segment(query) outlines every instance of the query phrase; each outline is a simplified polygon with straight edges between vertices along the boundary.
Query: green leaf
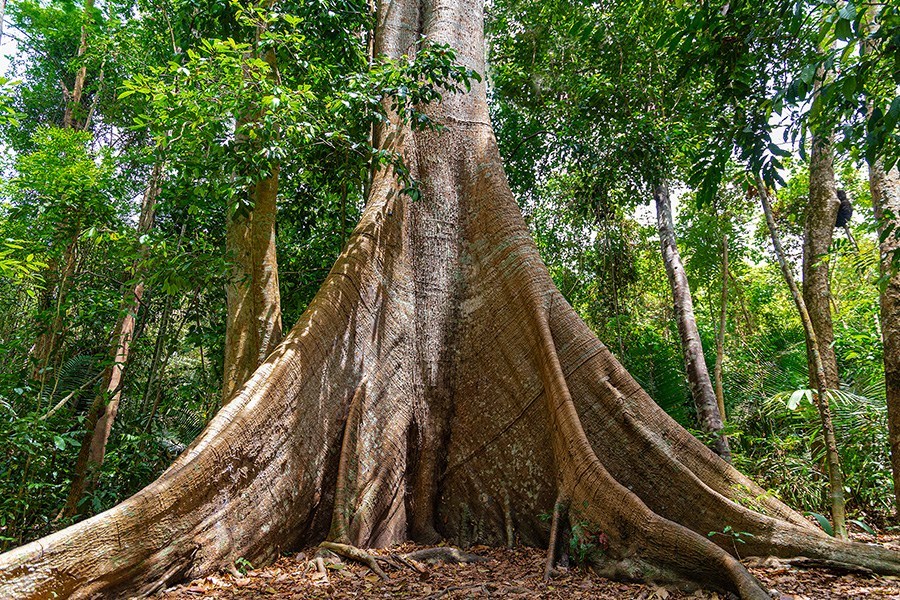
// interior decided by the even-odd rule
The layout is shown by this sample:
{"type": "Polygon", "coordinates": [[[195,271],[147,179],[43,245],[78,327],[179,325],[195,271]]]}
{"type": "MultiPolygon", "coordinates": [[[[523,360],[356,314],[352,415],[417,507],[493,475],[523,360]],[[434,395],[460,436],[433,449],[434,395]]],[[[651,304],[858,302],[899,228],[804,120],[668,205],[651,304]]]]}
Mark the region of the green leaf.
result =
{"type": "Polygon", "coordinates": [[[848,100],[852,99],[856,94],[857,89],[858,85],[858,81],[856,76],[852,74],[845,76],[842,83],[841,87],[843,94],[848,100]]]}
{"type": "Polygon", "coordinates": [[[801,70],[800,78],[803,82],[807,84],[811,84],[815,76],[817,69],[817,65],[812,63],[807,65],[801,70]]]}
{"type": "Polygon", "coordinates": [[[866,532],[870,535],[876,535],[876,532],[872,528],[862,521],[858,519],[850,519],[849,522],[855,524],[866,532]]]}
{"type": "Polygon", "coordinates": [[[813,512],[807,512],[806,515],[814,517],[819,524],[822,529],[830,536],[834,536],[834,531],[832,526],[828,518],[821,514],[813,512]]]}
{"type": "Polygon", "coordinates": [[[56,435],[53,439],[54,445],[60,450],[65,450],[65,446],[66,446],[64,438],[58,435],[56,435]]]}
{"type": "Polygon", "coordinates": [[[841,19],[836,22],[835,28],[835,34],[838,39],[843,40],[849,40],[852,36],[852,31],[851,22],[847,20],[841,19]]]}
{"type": "Polygon", "coordinates": [[[848,2],[843,6],[839,12],[840,18],[849,21],[853,21],[856,16],[856,7],[852,2],[848,2]]]}

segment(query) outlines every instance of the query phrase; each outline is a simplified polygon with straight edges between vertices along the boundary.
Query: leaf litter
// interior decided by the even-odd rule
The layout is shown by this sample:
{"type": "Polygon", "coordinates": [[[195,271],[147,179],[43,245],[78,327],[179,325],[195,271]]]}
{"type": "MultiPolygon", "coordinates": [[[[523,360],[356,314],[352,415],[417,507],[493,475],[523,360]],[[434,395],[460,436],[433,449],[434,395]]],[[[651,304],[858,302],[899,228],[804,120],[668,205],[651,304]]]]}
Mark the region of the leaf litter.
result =
{"type": "MultiPolygon", "coordinates": [[[[667,586],[622,583],[608,580],[582,568],[559,568],[549,583],[543,580],[545,550],[523,547],[511,549],[473,546],[468,551],[486,558],[485,562],[461,564],[440,563],[411,565],[396,557],[422,548],[411,543],[392,548],[367,551],[377,558],[389,578],[384,581],[364,565],[333,557],[323,560],[324,572],[316,567],[316,548],[283,557],[270,566],[245,572],[220,573],[166,590],[162,596],[167,600],[194,600],[201,599],[230,600],[273,599],[298,600],[327,598],[345,600],[361,598],[448,600],[475,598],[532,599],[590,599],[677,600],[688,599],[729,600],[728,594],[699,590],[690,592],[667,586]]],[[[855,573],[841,573],[823,569],[800,569],[775,562],[746,561],[751,571],[777,600],[828,600],[833,599],[900,600],[900,579],[887,577],[873,577],[855,573]]]]}

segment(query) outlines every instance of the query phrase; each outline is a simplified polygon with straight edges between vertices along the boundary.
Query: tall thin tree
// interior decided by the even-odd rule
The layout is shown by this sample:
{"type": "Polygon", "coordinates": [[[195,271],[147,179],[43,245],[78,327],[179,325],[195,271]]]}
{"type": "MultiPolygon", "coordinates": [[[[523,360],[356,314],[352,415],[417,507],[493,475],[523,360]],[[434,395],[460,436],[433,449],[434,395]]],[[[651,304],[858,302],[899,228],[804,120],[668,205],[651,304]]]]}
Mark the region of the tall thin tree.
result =
{"type": "Polygon", "coordinates": [[[819,412],[825,446],[825,455],[829,481],[829,494],[834,534],[841,539],[847,539],[843,477],[831,413],[824,363],[819,350],[820,346],[814,326],[802,295],[796,284],[792,269],[784,251],[769,199],[768,190],[762,178],[757,175],[756,183],[777,261],[787,284],[802,322],[812,356],[812,363],[816,376],[815,401],[819,412]]]}
{"type": "Polygon", "coordinates": [[[722,434],[723,424],[719,407],[706,362],[694,312],[692,297],[688,281],[676,243],[668,185],[662,183],[654,187],[654,198],[657,214],[657,220],[663,260],[671,288],[677,323],[688,382],[700,425],[704,431],[715,436],[713,446],[718,455],[730,462],[730,451],[727,437],[722,434]]]}

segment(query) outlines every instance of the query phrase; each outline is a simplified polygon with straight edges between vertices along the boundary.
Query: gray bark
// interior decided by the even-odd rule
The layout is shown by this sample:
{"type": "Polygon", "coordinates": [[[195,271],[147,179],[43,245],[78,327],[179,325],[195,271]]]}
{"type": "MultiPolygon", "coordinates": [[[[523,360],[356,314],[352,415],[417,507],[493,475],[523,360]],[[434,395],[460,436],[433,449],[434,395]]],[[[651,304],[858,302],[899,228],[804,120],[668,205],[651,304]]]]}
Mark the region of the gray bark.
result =
{"type": "Polygon", "coordinates": [[[696,322],[690,289],[676,242],[668,187],[666,183],[661,183],[654,188],[654,198],[663,259],[672,292],[674,307],[688,382],[700,425],[703,431],[716,435],[713,446],[716,452],[725,460],[730,461],[730,451],[727,437],[721,434],[723,424],[716,397],[705,360],[702,344],[696,322]]]}

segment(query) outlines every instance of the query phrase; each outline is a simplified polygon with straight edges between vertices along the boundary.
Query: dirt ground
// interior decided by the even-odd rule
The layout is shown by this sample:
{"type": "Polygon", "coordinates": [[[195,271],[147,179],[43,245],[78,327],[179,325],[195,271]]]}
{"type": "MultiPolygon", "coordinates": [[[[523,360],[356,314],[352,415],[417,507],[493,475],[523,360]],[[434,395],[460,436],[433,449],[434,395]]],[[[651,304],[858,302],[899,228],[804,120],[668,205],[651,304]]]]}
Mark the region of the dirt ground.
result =
{"type": "MultiPolygon", "coordinates": [[[[389,579],[383,580],[362,564],[346,560],[325,561],[327,578],[318,572],[310,562],[315,553],[313,549],[282,558],[273,565],[240,573],[215,575],[167,590],[162,596],[168,600],[227,599],[345,599],[366,598],[451,600],[467,598],[542,599],[615,599],[668,600],[695,598],[725,600],[725,595],[703,591],[687,592],[666,587],[612,582],[579,568],[560,569],[548,584],[543,581],[544,550],[530,548],[501,549],[476,546],[468,551],[487,559],[483,562],[463,564],[404,564],[390,556],[417,550],[416,546],[409,544],[394,548],[373,551],[389,579]]],[[[771,590],[772,597],[782,600],[859,599],[900,599],[900,578],[871,577],[819,569],[802,569],[758,561],[748,561],[751,571],[771,590]]],[[[896,540],[882,540],[892,546],[900,547],[896,540]]],[[[238,568],[251,568],[245,564],[238,568]]]]}

